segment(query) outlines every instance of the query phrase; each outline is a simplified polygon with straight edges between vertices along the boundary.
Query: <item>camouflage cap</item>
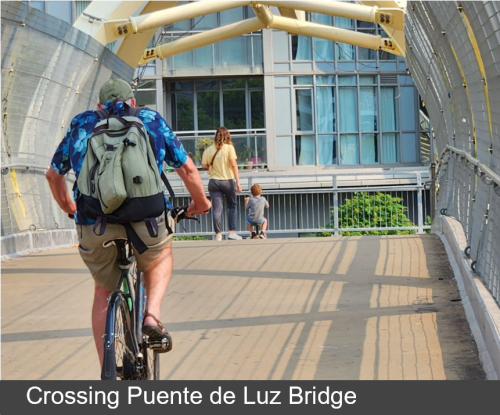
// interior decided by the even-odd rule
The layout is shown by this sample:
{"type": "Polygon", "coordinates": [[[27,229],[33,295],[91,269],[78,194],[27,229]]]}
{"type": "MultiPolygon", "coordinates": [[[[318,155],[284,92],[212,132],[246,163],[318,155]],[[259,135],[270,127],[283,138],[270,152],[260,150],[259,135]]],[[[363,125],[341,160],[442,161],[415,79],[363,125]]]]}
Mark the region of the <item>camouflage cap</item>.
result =
{"type": "Polygon", "coordinates": [[[128,83],[123,80],[119,79],[110,79],[102,85],[99,94],[99,103],[104,104],[108,101],[113,101],[117,99],[124,101],[134,97],[134,95],[131,87],[128,83]]]}

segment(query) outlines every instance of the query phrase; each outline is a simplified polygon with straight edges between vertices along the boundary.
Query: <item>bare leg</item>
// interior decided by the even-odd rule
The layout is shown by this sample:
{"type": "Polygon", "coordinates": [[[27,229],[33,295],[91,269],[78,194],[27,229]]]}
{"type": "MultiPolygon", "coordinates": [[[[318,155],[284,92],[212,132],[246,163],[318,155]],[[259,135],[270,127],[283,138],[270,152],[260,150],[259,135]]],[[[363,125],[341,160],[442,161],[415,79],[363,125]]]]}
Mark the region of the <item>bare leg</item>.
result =
{"type": "Polygon", "coordinates": [[[261,231],[264,232],[266,231],[268,223],[267,219],[264,219],[264,223],[261,226],[261,231]]]}
{"type": "Polygon", "coordinates": [[[251,234],[254,232],[254,229],[251,225],[247,224],[247,227],[251,234]]]}
{"type": "MultiPolygon", "coordinates": [[[[173,265],[173,260],[171,248],[170,244],[153,263],[144,274],[147,298],[146,310],[160,319],[160,309],[162,300],[164,296],[172,273],[173,265]]],[[[157,326],[156,321],[150,317],[146,317],[144,325],[157,326]]]]}
{"type": "Polygon", "coordinates": [[[111,292],[95,284],[94,300],[92,310],[92,326],[94,337],[96,347],[100,362],[100,367],[102,368],[103,361],[104,345],[103,334],[104,336],[106,316],[108,304],[108,299],[111,293],[111,292]]]}

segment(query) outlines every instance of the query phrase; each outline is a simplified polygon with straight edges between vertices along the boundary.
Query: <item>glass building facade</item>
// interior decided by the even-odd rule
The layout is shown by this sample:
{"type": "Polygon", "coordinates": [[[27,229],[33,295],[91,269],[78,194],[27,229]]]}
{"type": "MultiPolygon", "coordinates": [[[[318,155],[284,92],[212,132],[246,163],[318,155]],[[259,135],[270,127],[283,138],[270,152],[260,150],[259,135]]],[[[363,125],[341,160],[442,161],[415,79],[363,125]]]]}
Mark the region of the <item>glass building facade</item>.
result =
{"type": "MultiPolygon", "coordinates": [[[[147,106],[162,113],[182,141],[190,156],[200,165],[201,154],[219,126],[224,125],[231,131],[240,163],[249,167],[276,170],[319,168],[334,168],[418,165],[429,162],[432,138],[427,113],[402,58],[386,53],[317,38],[293,35],[280,31],[266,29],[166,58],[137,69],[137,101],[140,106],[147,106]]],[[[149,46],[166,43],[211,29],[254,17],[252,8],[244,6],[175,23],[159,29],[149,46]]],[[[72,23],[89,5],[90,1],[28,1],[30,5],[72,23]]],[[[306,21],[387,37],[377,24],[312,13],[306,13],[306,21]]],[[[278,9],[271,8],[274,14],[279,15],[278,9]]]]}

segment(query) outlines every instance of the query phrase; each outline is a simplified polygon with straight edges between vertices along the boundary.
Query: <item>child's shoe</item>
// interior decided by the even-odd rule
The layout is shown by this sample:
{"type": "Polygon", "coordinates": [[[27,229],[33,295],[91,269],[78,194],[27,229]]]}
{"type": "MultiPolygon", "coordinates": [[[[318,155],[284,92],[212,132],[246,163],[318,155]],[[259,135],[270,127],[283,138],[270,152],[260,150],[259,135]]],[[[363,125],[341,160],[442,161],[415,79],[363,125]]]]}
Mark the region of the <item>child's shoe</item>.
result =
{"type": "Polygon", "coordinates": [[[257,239],[257,233],[256,232],[252,232],[251,239],[257,239]]]}
{"type": "Polygon", "coordinates": [[[259,236],[260,239],[267,239],[267,237],[265,233],[261,231],[260,235],[259,236]]]}

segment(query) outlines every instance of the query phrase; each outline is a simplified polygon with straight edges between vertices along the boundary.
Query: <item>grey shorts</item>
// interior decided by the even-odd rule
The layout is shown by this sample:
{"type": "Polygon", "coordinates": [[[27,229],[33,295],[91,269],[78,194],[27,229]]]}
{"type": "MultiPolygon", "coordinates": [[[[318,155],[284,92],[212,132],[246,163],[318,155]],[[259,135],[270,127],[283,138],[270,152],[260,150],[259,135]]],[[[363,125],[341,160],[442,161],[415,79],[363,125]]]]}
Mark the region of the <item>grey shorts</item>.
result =
{"type": "MultiPolygon", "coordinates": [[[[104,234],[101,236],[96,235],[93,230],[93,225],[77,225],[77,230],[79,241],[79,251],[82,258],[92,275],[98,285],[107,290],[112,291],[116,289],[121,274],[121,270],[118,265],[118,251],[115,245],[111,245],[107,247],[102,246],[107,242],[116,239],[127,239],[125,228],[121,225],[108,223],[104,234]]],[[[135,249],[133,248],[139,271],[145,272],[161,253],[171,242],[173,234],[169,235],[165,225],[165,215],[157,218],[159,232],[156,238],[151,237],[144,222],[132,223],[132,226],[138,235],[149,248],[143,254],[139,255],[135,249]]],[[[171,228],[175,229],[171,224],[171,228]]]]}

